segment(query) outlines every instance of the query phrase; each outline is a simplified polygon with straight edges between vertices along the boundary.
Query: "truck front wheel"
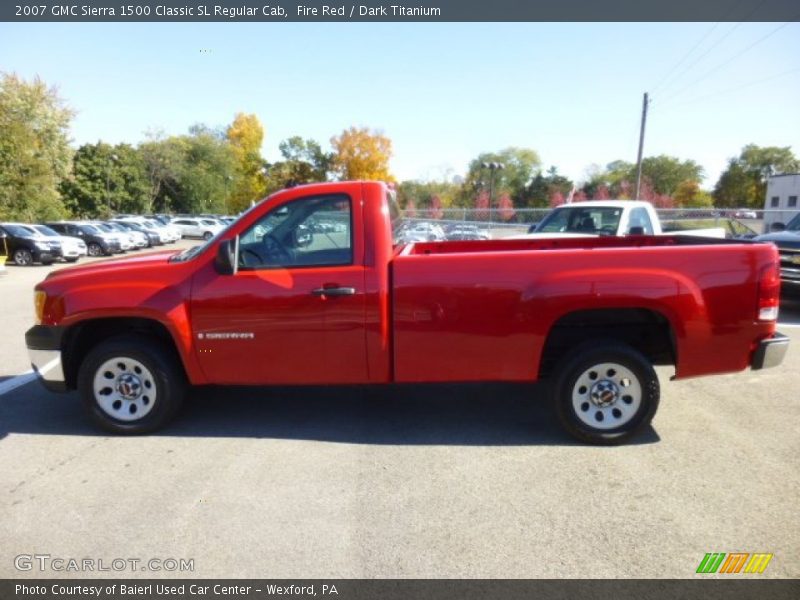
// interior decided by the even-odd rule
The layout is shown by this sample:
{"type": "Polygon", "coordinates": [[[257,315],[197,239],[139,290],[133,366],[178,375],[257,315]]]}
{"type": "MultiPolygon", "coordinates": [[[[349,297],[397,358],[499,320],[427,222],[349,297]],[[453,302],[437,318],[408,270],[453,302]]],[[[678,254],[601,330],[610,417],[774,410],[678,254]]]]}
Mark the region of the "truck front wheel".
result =
{"type": "Polygon", "coordinates": [[[562,424],[570,434],[582,441],[597,444],[618,444],[628,440],[650,424],[658,408],[660,393],[658,378],[650,362],[641,353],[626,345],[613,342],[608,342],[584,347],[562,361],[557,369],[554,388],[557,414],[562,424]]]}
{"type": "Polygon", "coordinates": [[[184,374],[175,357],[160,344],[147,338],[135,336],[124,336],[110,339],[95,346],[88,354],[79,369],[77,382],[80,395],[94,422],[107,431],[126,434],[139,434],[152,432],[162,427],[175,415],[181,405],[186,386],[184,374]]]}

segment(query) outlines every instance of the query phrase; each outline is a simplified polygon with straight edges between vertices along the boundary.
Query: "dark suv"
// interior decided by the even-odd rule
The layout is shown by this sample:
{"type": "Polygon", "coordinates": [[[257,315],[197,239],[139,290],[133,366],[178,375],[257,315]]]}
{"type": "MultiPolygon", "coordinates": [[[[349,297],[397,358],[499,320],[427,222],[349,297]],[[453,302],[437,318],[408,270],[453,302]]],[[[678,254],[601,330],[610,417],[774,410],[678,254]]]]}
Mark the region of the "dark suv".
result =
{"type": "Polygon", "coordinates": [[[755,237],[756,241],[771,241],[777,246],[780,254],[781,279],[782,291],[789,295],[800,295],[800,213],[793,217],[782,229],[755,237]]]}
{"type": "Polygon", "coordinates": [[[0,228],[0,248],[16,265],[27,266],[39,262],[44,265],[49,265],[62,255],[60,242],[48,240],[42,236],[38,236],[35,232],[19,224],[11,223],[1,223],[0,228]]]}
{"type": "Polygon", "coordinates": [[[118,253],[122,251],[119,241],[111,238],[95,226],[87,223],[71,222],[48,222],[46,225],[62,235],[77,237],[81,239],[86,243],[88,255],[94,257],[118,253]]]}

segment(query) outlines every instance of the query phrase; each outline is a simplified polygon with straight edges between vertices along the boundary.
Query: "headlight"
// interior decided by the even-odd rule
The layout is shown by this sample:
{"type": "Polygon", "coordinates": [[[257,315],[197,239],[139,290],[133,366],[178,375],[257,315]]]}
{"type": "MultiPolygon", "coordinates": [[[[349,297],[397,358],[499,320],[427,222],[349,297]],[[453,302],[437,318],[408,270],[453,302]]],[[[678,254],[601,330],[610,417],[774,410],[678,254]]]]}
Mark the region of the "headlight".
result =
{"type": "Polygon", "coordinates": [[[37,289],[34,293],[35,322],[36,325],[41,325],[43,318],[44,309],[47,296],[45,292],[37,289]]]}
{"type": "Polygon", "coordinates": [[[34,242],[34,245],[40,250],[50,251],[50,246],[48,243],[44,242],[40,242],[36,241],[38,242],[34,242]]]}

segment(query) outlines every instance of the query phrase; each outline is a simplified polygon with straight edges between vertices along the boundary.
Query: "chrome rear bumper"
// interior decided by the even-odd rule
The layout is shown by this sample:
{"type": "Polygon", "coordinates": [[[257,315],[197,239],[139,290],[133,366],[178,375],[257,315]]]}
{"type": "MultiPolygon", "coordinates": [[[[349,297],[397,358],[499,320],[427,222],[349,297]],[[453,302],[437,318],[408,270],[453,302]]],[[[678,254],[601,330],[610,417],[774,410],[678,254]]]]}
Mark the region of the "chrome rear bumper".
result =
{"type": "Polygon", "coordinates": [[[751,367],[755,370],[777,366],[781,364],[787,351],[789,344],[789,337],[777,332],[772,337],[761,341],[752,358],[751,367]]]}

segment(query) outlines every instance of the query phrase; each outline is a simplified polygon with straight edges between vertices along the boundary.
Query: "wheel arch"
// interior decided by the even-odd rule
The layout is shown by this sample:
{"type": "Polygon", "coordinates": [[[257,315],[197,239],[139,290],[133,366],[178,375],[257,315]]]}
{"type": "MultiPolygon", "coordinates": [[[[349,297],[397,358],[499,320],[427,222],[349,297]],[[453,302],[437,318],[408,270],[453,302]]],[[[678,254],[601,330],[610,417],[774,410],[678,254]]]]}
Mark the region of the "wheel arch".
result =
{"type": "Polygon", "coordinates": [[[564,314],[554,321],[547,334],[540,357],[538,368],[538,378],[545,378],[552,373],[560,361],[577,348],[598,341],[612,341],[626,344],[643,354],[655,365],[677,365],[678,353],[676,334],[671,322],[665,314],[653,308],[633,307],[617,307],[611,308],[575,310],[564,314]]]}
{"type": "Polygon", "coordinates": [[[143,317],[103,317],[80,321],[72,325],[65,331],[62,343],[62,359],[67,389],[76,389],[78,373],[82,360],[94,346],[106,340],[123,335],[133,335],[155,341],[163,345],[175,358],[188,377],[187,369],[176,341],[166,325],[155,319],[143,317]]]}

